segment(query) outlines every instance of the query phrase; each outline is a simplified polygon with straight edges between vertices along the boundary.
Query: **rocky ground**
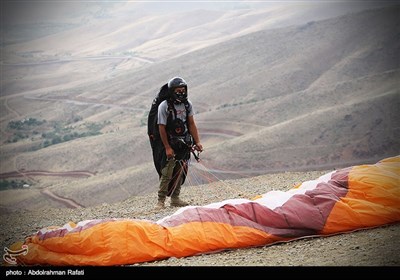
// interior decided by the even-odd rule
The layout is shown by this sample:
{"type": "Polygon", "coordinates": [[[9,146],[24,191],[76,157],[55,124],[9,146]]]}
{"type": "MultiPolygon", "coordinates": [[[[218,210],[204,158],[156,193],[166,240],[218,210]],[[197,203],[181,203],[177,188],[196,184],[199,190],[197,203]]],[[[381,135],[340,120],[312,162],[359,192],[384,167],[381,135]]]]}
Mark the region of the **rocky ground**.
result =
{"type": "MultiPolygon", "coordinates": [[[[342,266],[386,266],[395,267],[400,265],[400,223],[370,229],[366,229],[327,237],[306,238],[262,247],[228,250],[216,253],[180,258],[171,258],[163,260],[131,265],[144,267],[152,266],[248,266],[342,266]]],[[[160,211],[153,211],[158,197],[155,193],[143,196],[129,198],[122,202],[114,204],[103,204],[90,208],[68,209],[51,209],[45,212],[26,211],[22,210],[0,216],[1,224],[0,241],[3,248],[32,234],[43,227],[63,225],[69,221],[77,222],[89,219],[122,218],[146,219],[155,221],[175,212],[177,208],[169,206],[160,211]]],[[[304,181],[315,179],[330,171],[316,171],[312,172],[290,172],[266,175],[250,178],[228,181],[221,181],[206,185],[182,187],[181,197],[193,205],[203,205],[232,198],[251,198],[272,190],[287,190],[304,181]]]]}

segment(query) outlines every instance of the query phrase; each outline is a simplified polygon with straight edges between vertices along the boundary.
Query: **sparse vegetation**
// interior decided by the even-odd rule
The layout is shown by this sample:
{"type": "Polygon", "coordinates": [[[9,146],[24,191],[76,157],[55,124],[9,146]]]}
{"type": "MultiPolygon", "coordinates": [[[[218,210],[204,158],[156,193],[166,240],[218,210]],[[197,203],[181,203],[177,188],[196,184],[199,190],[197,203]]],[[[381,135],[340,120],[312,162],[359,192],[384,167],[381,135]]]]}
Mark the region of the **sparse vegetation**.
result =
{"type": "Polygon", "coordinates": [[[20,130],[28,128],[26,127],[39,126],[46,122],[45,120],[40,121],[34,118],[28,118],[18,121],[10,121],[8,124],[8,128],[13,129],[20,130]]]}
{"type": "Polygon", "coordinates": [[[25,139],[31,137],[33,138],[32,135],[36,135],[39,133],[35,130],[33,130],[33,127],[37,127],[42,125],[46,123],[45,119],[40,121],[34,118],[27,118],[19,121],[10,121],[7,126],[8,130],[14,131],[13,132],[13,136],[5,142],[10,143],[14,143],[19,141],[20,140],[25,139]]]}
{"type": "Polygon", "coordinates": [[[17,189],[24,188],[24,186],[29,186],[29,185],[26,181],[22,180],[1,180],[0,183],[0,191],[10,189],[17,189]]]}
{"type": "MultiPolygon", "coordinates": [[[[86,122],[80,125],[72,126],[59,121],[48,122],[45,120],[38,120],[34,118],[27,118],[19,121],[10,121],[7,127],[8,131],[13,133],[11,137],[5,142],[10,143],[14,143],[24,139],[30,138],[31,141],[40,140],[44,140],[41,145],[41,147],[48,147],[48,146],[84,137],[97,135],[101,134],[101,130],[105,125],[110,124],[109,120],[102,123],[86,122]]],[[[82,120],[82,116],[75,116],[72,123],[76,123],[82,120]]]]}
{"type": "Polygon", "coordinates": [[[48,147],[48,146],[64,142],[70,141],[75,139],[89,136],[93,136],[101,134],[101,130],[106,123],[104,122],[103,124],[87,122],[80,126],[76,127],[70,127],[72,126],[65,127],[61,125],[62,124],[58,122],[53,125],[54,130],[47,133],[43,133],[42,136],[45,140],[42,145],[44,147],[48,147]]]}
{"type": "Polygon", "coordinates": [[[229,107],[233,107],[237,106],[242,105],[253,103],[255,103],[261,100],[257,98],[251,98],[251,99],[244,101],[235,103],[227,104],[227,103],[220,105],[222,106],[217,107],[217,109],[220,109],[229,107]]]}

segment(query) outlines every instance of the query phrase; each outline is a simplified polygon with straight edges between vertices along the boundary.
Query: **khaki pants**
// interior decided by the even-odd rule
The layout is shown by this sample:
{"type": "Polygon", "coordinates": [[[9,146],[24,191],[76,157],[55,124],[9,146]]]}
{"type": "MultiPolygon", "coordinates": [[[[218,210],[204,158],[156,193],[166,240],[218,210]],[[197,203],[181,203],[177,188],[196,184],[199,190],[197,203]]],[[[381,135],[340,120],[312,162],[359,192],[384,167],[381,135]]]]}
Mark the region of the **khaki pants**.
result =
{"type": "Polygon", "coordinates": [[[170,184],[171,181],[175,181],[175,183],[172,187],[173,190],[171,196],[172,198],[176,198],[179,197],[180,192],[182,183],[182,177],[183,171],[182,167],[176,172],[176,176],[178,176],[178,178],[173,178],[175,166],[180,164],[180,162],[176,160],[172,159],[173,160],[168,160],[165,166],[161,171],[160,183],[159,187],[158,196],[158,200],[161,201],[165,201],[166,197],[168,194],[168,188],[170,184]]]}

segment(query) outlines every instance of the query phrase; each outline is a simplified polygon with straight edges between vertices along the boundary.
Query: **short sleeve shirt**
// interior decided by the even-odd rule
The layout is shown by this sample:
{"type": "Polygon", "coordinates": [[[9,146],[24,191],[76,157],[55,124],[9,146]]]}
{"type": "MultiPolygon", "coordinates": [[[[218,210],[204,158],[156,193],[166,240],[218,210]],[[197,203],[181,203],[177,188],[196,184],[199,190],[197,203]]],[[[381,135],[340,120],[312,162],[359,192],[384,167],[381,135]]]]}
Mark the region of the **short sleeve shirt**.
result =
{"type": "MultiPolygon", "coordinates": [[[[157,124],[162,124],[166,126],[169,113],[168,110],[168,103],[165,99],[163,102],[161,102],[158,108],[158,119],[157,124]]],[[[186,119],[187,121],[186,115],[186,111],[185,104],[181,103],[177,104],[174,103],[173,105],[175,108],[177,115],[176,117],[180,119],[184,122],[185,126],[185,134],[187,131],[187,126],[186,119]]],[[[188,112],[189,116],[193,116],[194,114],[193,107],[191,101],[188,100],[188,104],[189,104],[188,108],[188,112]]]]}

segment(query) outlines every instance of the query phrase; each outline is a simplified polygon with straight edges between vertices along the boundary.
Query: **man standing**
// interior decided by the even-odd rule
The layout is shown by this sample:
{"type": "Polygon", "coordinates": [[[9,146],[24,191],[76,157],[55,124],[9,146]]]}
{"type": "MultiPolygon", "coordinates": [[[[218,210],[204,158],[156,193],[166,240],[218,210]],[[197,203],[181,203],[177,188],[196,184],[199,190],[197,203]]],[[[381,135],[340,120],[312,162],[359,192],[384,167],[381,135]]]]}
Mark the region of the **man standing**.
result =
{"type": "Polygon", "coordinates": [[[180,77],[174,77],[167,83],[168,92],[166,100],[162,101],[158,107],[157,122],[159,135],[161,140],[157,146],[151,135],[149,135],[152,142],[153,152],[153,156],[156,168],[160,176],[160,182],[158,194],[158,202],[155,209],[160,209],[165,207],[165,201],[167,196],[171,196],[171,206],[175,206],[179,207],[188,205],[189,204],[179,198],[181,187],[185,180],[188,169],[188,160],[190,159],[192,148],[200,152],[203,150],[194,118],[194,112],[192,104],[188,97],[188,89],[186,81],[180,77]]]}

